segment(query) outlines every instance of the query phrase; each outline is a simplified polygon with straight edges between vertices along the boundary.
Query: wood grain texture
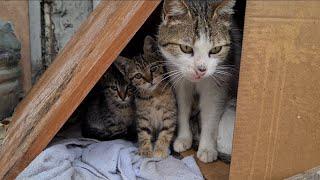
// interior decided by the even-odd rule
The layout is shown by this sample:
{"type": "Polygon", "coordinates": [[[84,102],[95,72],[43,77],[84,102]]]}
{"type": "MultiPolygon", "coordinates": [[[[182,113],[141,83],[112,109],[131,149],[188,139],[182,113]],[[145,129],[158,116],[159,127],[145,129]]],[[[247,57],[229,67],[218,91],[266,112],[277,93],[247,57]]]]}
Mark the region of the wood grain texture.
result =
{"type": "Polygon", "coordinates": [[[13,116],[12,123],[8,130],[6,137],[0,149],[0,179],[12,179],[22,170],[42,151],[68,118],[113,61],[143,23],[160,2],[159,0],[141,0],[139,1],[102,1],[79,29],[79,30],[69,42],[48,69],[39,80],[28,95],[18,106],[13,116]]]}
{"type": "Polygon", "coordinates": [[[291,176],[320,164],[320,77],[320,38],[319,34],[320,26],[320,1],[282,1],[247,1],[242,59],[241,66],[236,125],[234,135],[233,154],[231,166],[230,179],[280,179],[291,176]]]}
{"type": "Polygon", "coordinates": [[[11,0],[9,1],[0,1],[0,19],[3,21],[10,21],[13,23],[16,36],[20,40],[22,49],[21,50],[21,62],[20,62],[22,69],[22,76],[21,80],[24,92],[28,92],[31,88],[31,66],[30,53],[29,30],[29,20],[28,1],[26,0],[11,0]]]}

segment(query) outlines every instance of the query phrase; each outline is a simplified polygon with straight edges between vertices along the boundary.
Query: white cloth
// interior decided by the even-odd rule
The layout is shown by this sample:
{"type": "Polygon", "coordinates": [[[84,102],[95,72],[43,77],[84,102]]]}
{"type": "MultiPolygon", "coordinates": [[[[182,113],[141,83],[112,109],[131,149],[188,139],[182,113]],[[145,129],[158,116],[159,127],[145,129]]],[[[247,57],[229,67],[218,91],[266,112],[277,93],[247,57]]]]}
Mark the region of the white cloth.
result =
{"type": "Polygon", "coordinates": [[[82,179],[97,180],[95,179],[126,180],[146,179],[155,180],[201,180],[203,177],[192,155],[181,160],[176,159],[171,156],[163,160],[152,158],[143,158],[137,155],[137,147],[130,142],[122,140],[107,141],[101,142],[94,140],[82,138],[78,138],[76,139],[69,139],[61,141],[44,150],[30,165],[17,177],[18,180],[25,179],[42,179],[40,180],[52,179],[56,180],[61,179],[65,180],[72,179],[82,179]]]}

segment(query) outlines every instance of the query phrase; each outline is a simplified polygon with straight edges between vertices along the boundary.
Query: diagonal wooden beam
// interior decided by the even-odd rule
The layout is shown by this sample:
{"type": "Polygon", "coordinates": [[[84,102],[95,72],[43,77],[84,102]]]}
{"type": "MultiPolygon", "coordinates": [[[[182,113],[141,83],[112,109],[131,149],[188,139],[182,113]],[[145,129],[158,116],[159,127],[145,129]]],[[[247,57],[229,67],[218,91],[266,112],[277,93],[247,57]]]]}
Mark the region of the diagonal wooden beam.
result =
{"type": "Polygon", "coordinates": [[[12,179],[20,172],[42,151],[94,85],[113,61],[160,2],[160,0],[141,0],[137,1],[102,1],[62,51],[26,97],[18,106],[13,116],[13,121],[9,129],[6,137],[0,149],[0,179],[12,179]]]}

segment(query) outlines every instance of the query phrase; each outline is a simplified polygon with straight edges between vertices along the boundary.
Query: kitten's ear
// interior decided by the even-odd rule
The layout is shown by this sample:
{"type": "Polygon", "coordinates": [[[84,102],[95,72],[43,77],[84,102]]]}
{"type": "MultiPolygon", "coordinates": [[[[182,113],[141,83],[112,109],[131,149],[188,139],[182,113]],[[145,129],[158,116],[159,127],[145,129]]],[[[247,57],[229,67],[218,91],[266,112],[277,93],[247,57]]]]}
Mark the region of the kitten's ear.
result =
{"type": "Polygon", "coordinates": [[[126,75],[129,67],[130,61],[130,59],[124,57],[118,56],[116,60],[115,60],[113,64],[114,64],[117,69],[122,73],[120,74],[126,75]]]}
{"type": "Polygon", "coordinates": [[[144,40],[144,44],[143,49],[144,54],[153,53],[157,51],[157,43],[155,39],[154,39],[150,36],[146,36],[144,40]]]}
{"type": "Polygon", "coordinates": [[[233,8],[235,4],[235,0],[224,0],[221,2],[217,3],[213,3],[212,6],[214,9],[214,14],[217,15],[232,15],[234,12],[233,8]]]}
{"type": "Polygon", "coordinates": [[[221,20],[225,22],[227,24],[225,25],[230,25],[230,18],[231,16],[234,12],[233,8],[235,4],[235,0],[222,0],[224,1],[218,3],[214,3],[213,2],[212,7],[214,11],[213,16],[213,20],[221,20]]]}
{"type": "Polygon", "coordinates": [[[186,15],[190,15],[190,13],[187,4],[183,1],[185,0],[164,0],[163,9],[163,19],[164,23],[166,23],[170,22],[172,18],[177,17],[185,16],[186,15]]]}
{"type": "Polygon", "coordinates": [[[108,69],[103,75],[99,81],[104,87],[103,83],[104,85],[104,82],[109,82],[111,78],[112,75],[111,75],[113,71],[113,67],[114,68],[112,64],[108,69]]]}

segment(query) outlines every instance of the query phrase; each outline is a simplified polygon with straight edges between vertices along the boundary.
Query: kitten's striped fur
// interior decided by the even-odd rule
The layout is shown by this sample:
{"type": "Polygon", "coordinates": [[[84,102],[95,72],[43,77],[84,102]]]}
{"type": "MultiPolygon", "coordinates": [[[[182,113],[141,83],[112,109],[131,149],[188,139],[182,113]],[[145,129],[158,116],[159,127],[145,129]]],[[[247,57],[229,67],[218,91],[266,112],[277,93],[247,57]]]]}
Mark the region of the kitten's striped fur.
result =
{"type": "MultiPolygon", "coordinates": [[[[89,99],[89,103],[88,108],[85,119],[83,123],[83,137],[93,138],[101,140],[107,140],[119,138],[123,138],[128,134],[128,129],[132,124],[134,119],[134,115],[133,100],[134,98],[132,86],[130,84],[117,69],[116,67],[112,66],[109,69],[99,81],[95,89],[97,92],[89,99]]],[[[117,61],[123,59],[127,59],[122,57],[118,57],[117,61]]]]}
{"type": "Polygon", "coordinates": [[[135,57],[133,62],[125,62],[121,65],[126,71],[127,76],[131,79],[132,83],[137,89],[135,100],[136,112],[136,119],[138,136],[139,150],[140,155],[147,157],[155,157],[164,158],[168,156],[168,149],[174,135],[176,124],[176,104],[174,95],[169,85],[163,80],[165,71],[164,67],[161,63],[163,60],[156,48],[157,47],[155,42],[151,37],[147,36],[145,39],[144,50],[144,54],[140,56],[135,57]],[[153,145],[153,140],[156,143],[153,145]]]}

